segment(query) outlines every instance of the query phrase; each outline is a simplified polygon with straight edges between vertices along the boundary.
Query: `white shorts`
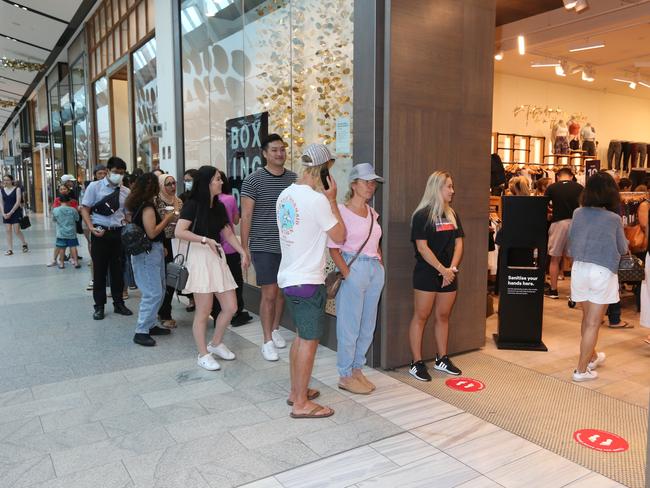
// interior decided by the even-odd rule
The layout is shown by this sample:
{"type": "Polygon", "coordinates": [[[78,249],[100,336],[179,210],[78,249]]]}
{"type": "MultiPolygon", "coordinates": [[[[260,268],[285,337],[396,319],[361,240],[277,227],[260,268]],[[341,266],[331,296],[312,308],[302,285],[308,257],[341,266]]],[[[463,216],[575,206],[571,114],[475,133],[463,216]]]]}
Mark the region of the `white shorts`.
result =
{"type": "Polygon", "coordinates": [[[598,304],[610,304],[620,302],[618,276],[605,267],[592,263],[574,261],[571,273],[571,300],[575,302],[582,302],[587,301],[598,304]]]}

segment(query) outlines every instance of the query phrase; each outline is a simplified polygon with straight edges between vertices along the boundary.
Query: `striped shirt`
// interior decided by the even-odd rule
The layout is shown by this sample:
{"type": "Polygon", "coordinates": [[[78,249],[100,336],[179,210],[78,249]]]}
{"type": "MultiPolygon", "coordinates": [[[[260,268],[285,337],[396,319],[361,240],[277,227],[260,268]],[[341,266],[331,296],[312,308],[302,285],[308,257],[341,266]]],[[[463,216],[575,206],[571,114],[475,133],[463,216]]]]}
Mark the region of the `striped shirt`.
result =
{"type": "Polygon", "coordinates": [[[249,247],[252,252],[265,252],[281,254],[276,215],[276,203],[281,192],[297,180],[297,174],[289,170],[285,170],[283,174],[278,176],[272,174],[265,168],[261,168],[245,178],[241,188],[241,196],[249,198],[255,201],[249,238],[249,247]]]}

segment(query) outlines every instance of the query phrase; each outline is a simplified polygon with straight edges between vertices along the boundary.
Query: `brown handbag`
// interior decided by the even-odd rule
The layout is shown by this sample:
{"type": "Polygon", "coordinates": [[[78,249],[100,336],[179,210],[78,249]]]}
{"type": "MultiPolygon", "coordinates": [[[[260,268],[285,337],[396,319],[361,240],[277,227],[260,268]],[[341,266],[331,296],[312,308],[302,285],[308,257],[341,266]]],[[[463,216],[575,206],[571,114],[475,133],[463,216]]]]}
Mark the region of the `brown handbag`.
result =
{"type": "MultiPolygon", "coordinates": [[[[336,270],[331,272],[326,276],[325,285],[328,299],[332,299],[335,298],[342,282],[344,278],[341,272],[336,270]]],[[[355,255],[347,265],[349,269],[354,262],[358,257],[370,238],[374,224],[374,217],[370,208],[369,210],[371,217],[371,223],[370,230],[367,237],[355,255]]]]}
{"type": "Polygon", "coordinates": [[[647,248],[648,243],[645,235],[640,225],[636,225],[630,226],[624,228],[625,237],[629,242],[629,248],[632,253],[644,252],[647,248]]]}

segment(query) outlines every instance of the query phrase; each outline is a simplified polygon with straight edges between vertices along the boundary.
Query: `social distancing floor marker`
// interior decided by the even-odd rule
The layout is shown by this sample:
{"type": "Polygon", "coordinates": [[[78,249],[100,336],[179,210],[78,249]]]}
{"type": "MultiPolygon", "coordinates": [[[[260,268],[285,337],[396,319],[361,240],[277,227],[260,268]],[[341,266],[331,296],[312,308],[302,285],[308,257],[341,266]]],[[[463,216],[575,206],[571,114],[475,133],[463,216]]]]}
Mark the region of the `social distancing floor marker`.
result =
{"type": "Polygon", "coordinates": [[[448,379],[445,383],[449,388],[460,391],[469,392],[475,392],[483,390],[486,386],[481,381],[471,378],[462,377],[458,378],[448,379]]]}
{"type": "Polygon", "coordinates": [[[623,438],[615,434],[605,431],[594,429],[582,429],[574,432],[574,440],[580,444],[591,449],[603,452],[623,452],[629,449],[629,443],[623,438]]]}

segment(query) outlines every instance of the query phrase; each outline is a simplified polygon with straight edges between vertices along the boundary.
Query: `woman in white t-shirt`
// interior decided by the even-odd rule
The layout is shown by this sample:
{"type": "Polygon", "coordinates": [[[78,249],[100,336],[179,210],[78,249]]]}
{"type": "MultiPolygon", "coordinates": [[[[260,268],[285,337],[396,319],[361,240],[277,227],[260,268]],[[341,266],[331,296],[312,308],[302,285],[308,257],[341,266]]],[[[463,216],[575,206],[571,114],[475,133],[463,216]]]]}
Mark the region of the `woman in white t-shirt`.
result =
{"type": "Polygon", "coordinates": [[[337,323],[337,366],[340,377],[338,387],[356,394],[368,394],[375,389],[375,385],[363,375],[362,368],[366,361],[365,357],[373,338],[376,324],[378,304],[384,284],[385,277],[379,245],[382,234],[381,227],[377,221],[378,215],[368,204],[375,192],[378,183],[383,183],[384,179],[375,174],[373,166],[366,162],[353,167],[349,177],[350,181],[350,190],[346,197],[346,203],[338,205],[347,230],[346,240],[341,245],[329,240],[330,255],[344,278],[336,297],[337,323]]]}

